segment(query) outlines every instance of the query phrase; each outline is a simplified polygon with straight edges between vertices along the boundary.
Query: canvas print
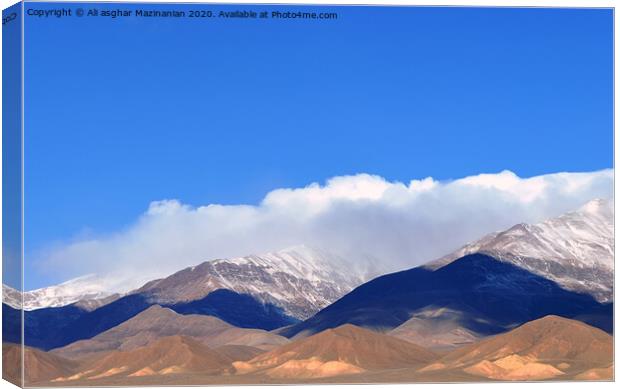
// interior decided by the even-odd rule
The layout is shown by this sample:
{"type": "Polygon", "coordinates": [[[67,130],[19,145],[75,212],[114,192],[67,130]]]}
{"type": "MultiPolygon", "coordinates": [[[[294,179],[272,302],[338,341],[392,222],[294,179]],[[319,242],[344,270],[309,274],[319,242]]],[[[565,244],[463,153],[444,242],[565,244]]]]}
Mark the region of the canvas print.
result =
{"type": "Polygon", "coordinates": [[[614,271],[613,60],[613,8],[554,8],[293,5],[289,4],[74,3],[25,1],[3,10],[3,255],[2,340],[3,378],[21,387],[181,385],[231,385],[549,381],[610,381],[614,379],[613,330],[614,271]]]}

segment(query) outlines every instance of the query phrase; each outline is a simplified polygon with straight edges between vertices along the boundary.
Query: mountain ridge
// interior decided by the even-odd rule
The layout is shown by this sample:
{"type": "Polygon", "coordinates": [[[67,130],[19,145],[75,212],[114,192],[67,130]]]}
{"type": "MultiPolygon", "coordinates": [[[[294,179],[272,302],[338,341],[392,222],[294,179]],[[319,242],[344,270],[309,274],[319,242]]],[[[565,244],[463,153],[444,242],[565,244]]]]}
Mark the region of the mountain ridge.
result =
{"type": "Polygon", "coordinates": [[[65,306],[82,301],[90,301],[109,298],[116,293],[107,290],[103,281],[94,275],[90,274],[69,280],[59,284],[37,289],[22,292],[5,284],[2,287],[3,296],[2,302],[14,308],[20,309],[23,300],[23,310],[30,311],[45,308],[52,308],[65,306]]]}
{"type": "Polygon", "coordinates": [[[614,219],[613,200],[595,199],[585,204],[577,210],[535,224],[519,223],[506,230],[489,234],[476,241],[469,243],[452,253],[422,266],[435,269],[445,266],[455,260],[469,254],[478,253],[486,254],[495,258],[515,265],[554,281],[563,287],[573,291],[591,294],[600,302],[610,302],[613,298],[614,234],[614,219]]]}
{"type": "Polygon", "coordinates": [[[75,305],[86,310],[93,310],[120,298],[131,295],[145,295],[152,304],[170,305],[187,303],[205,298],[209,293],[221,289],[230,290],[237,293],[250,295],[265,304],[270,304],[282,308],[285,314],[297,319],[307,318],[365,281],[371,274],[366,270],[356,270],[344,258],[320,248],[303,245],[299,245],[273,252],[230,258],[208,260],[197,265],[185,268],[165,277],[149,281],[139,288],[122,294],[106,290],[104,280],[92,275],[83,276],[55,285],[30,291],[21,292],[3,283],[3,302],[14,309],[21,309],[23,300],[23,309],[29,311],[75,305]]]}

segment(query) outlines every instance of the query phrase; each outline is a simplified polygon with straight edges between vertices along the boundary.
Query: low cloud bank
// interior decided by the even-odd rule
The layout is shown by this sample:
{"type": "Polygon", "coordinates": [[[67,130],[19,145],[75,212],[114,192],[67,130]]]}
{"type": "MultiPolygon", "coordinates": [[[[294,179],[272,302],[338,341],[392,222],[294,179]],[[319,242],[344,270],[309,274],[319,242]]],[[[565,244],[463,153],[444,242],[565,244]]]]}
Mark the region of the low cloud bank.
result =
{"type": "Polygon", "coordinates": [[[483,174],[450,181],[437,181],[429,177],[407,183],[385,181],[382,177],[364,174],[331,178],[323,185],[315,183],[303,188],[277,189],[267,194],[259,205],[210,205],[195,207],[172,200],[154,201],[133,225],[115,234],[75,241],[42,251],[37,263],[40,271],[53,271],[69,278],[88,273],[100,274],[112,290],[127,290],[138,286],[146,280],[157,278],[210,259],[268,252],[300,244],[307,244],[333,251],[364,267],[373,266],[380,272],[392,271],[419,265],[449,253],[465,243],[493,231],[504,229],[521,222],[536,222],[577,208],[593,198],[611,198],[613,194],[613,169],[586,173],[557,173],[522,179],[509,171],[493,174],[483,174]]]}

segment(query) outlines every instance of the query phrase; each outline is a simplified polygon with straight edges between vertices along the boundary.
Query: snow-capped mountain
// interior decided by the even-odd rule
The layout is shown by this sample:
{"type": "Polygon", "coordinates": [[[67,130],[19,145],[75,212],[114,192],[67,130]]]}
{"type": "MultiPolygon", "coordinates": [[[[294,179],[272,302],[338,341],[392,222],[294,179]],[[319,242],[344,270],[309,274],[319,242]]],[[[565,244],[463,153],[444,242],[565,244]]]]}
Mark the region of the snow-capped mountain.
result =
{"type": "Polygon", "coordinates": [[[262,255],[253,255],[237,258],[212,260],[180,271],[166,278],[149,282],[133,293],[145,293],[155,302],[162,304],[169,304],[200,299],[217,289],[227,289],[239,293],[248,294],[265,303],[271,303],[282,308],[286,314],[299,319],[305,319],[339,298],[368,279],[368,275],[352,266],[341,257],[323,250],[302,245],[279,251],[262,255]]]}
{"type": "Polygon", "coordinates": [[[536,224],[518,224],[505,231],[492,233],[477,241],[468,244],[451,254],[430,263],[426,267],[436,269],[468,254],[483,253],[503,261],[508,262],[554,281],[566,289],[590,294],[600,301],[606,302],[613,299],[614,239],[614,209],[612,200],[594,199],[577,210],[536,224]]]}
{"type": "MultiPolygon", "coordinates": [[[[87,301],[103,299],[107,298],[113,295],[106,287],[104,283],[94,275],[88,275],[73,279],[57,285],[47,287],[24,292],[23,295],[23,309],[27,311],[44,308],[65,306],[80,301],[87,301]]],[[[21,305],[21,292],[4,284],[3,287],[3,303],[13,307],[19,309],[21,305]]]]}

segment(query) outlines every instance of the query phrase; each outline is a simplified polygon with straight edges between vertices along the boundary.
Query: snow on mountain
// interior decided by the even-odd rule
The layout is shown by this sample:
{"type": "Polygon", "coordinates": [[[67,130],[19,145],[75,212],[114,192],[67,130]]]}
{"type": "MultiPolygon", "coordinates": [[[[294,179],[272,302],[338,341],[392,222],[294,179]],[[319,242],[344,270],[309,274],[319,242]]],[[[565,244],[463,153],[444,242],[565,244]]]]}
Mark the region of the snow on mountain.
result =
{"type": "Polygon", "coordinates": [[[483,253],[513,264],[554,281],[566,289],[590,294],[602,302],[611,301],[613,297],[614,241],[614,209],[612,200],[594,199],[577,210],[536,224],[518,224],[504,231],[492,233],[477,241],[467,244],[455,252],[426,265],[427,267],[436,269],[468,254],[483,253]]]}
{"type": "Polygon", "coordinates": [[[301,245],[276,252],[259,255],[251,255],[238,258],[212,260],[180,271],[166,278],[149,282],[134,293],[146,293],[157,303],[166,304],[197,300],[218,289],[228,289],[239,293],[248,294],[265,303],[271,303],[282,308],[286,314],[300,319],[304,319],[314,314],[368,279],[369,275],[354,266],[335,254],[316,248],[301,245]]]}
{"type": "MultiPolygon", "coordinates": [[[[44,308],[65,306],[80,301],[86,301],[104,299],[113,295],[113,293],[109,292],[104,282],[94,275],[86,275],[65,282],[61,284],[29,291],[23,292],[23,308],[27,311],[44,308]]],[[[13,307],[19,309],[21,305],[21,292],[4,284],[3,287],[3,303],[13,307]]]]}
{"type": "MultiPolygon", "coordinates": [[[[251,255],[237,258],[212,260],[180,271],[166,278],[148,282],[141,288],[130,293],[146,293],[154,302],[167,304],[194,301],[205,297],[211,292],[218,289],[227,289],[237,292],[251,295],[264,303],[271,303],[282,308],[286,314],[298,318],[305,318],[317,312],[368,279],[374,273],[359,271],[341,257],[320,249],[301,245],[276,252],[260,255],[251,255]]],[[[23,293],[24,310],[31,310],[52,307],[58,307],[76,303],[83,309],[90,310],[106,304],[121,296],[111,291],[111,280],[91,275],[87,275],[56,285],[30,291],[23,293]]],[[[21,292],[3,284],[3,302],[17,309],[21,306],[21,292]]]]}
{"type": "Polygon", "coordinates": [[[16,309],[21,309],[22,302],[21,293],[17,290],[4,284],[2,290],[3,293],[2,298],[2,302],[16,309]]]}

